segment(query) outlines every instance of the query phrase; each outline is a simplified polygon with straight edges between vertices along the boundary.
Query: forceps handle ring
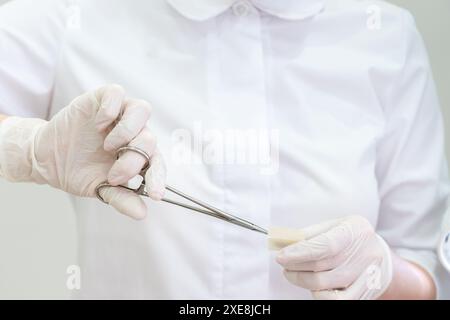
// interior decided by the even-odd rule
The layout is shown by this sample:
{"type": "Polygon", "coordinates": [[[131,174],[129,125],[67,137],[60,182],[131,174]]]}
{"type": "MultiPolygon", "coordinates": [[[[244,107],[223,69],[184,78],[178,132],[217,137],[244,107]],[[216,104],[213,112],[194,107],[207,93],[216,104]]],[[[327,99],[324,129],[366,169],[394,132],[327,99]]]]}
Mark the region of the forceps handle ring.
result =
{"type": "MultiPolygon", "coordinates": [[[[116,159],[119,159],[122,154],[128,151],[131,151],[141,155],[146,159],[146,163],[139,174],[142,178],[142,182],[138,189],[129,188],[129,187],[121,185],[116,187],[120,187],[131,191],[139,195],[147,196],[145,189],[145,175],[150,166],[151,157],[143,150],[139,148],[131,146],[125,146],[118,149],[116,155],[116,159]]],[[[106,181],[96,186],[95,193],[97,198],[104,203],[108,204],[101,195],[101,189],[107,187],[115,187],[110,184],[106,181]]]]}

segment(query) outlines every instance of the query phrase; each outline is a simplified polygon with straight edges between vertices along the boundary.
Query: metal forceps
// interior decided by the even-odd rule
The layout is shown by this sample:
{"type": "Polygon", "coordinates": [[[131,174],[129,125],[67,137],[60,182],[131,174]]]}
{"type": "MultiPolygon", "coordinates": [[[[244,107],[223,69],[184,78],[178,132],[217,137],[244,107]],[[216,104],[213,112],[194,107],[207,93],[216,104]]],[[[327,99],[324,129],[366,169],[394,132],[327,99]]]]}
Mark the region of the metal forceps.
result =
{"type": "MultiPolygon", "coordinates": [[[[162,201],[194,211],[208,215],[242,227],[251,230],[265,234],[268,234],[267,230],[263,229],[262,227],[258,226],[251,222],[231,214],[223,211],[195,198],[184,193],[170,186],[166,185],[165,189],[171,192],[197,205],[197,206],[190,205],[167,198],[163,198],[162,201]]],[[[146,165],[139,174],[142,178],[140,186],[136,189],[121,185],[117,186],[113,186],[106,182],[99,184],[96,188],[96,195],[98,199],[105,203],[107,202],[102,197],[100,192],[102,188],[111,187],[120,187],[132,191],[138,195],[147,197],[149,196],[145,189],[146,185],[145,180],[145,175],[150,166],[150,156],[144,151],[138,148],[130,146],[121,147],[117,152],[117,159],[125,152],[129,151],[137,153],[143,156],[147,161],[146,165]]]]}

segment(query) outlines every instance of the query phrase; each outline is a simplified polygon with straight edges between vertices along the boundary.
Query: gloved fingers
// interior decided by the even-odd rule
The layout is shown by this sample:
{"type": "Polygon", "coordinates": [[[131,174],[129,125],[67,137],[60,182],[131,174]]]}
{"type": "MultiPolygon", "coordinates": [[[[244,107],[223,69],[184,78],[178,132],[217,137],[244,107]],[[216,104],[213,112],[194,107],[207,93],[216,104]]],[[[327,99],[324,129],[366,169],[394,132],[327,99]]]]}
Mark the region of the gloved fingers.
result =
{"type": "Polygon", "coordinates": [[[343,218],[339,218],[337,219],[333,219],[324,221],[324,222],[305,227],[302,230],[306,240],[310,239],[326,232],[333,228],[339,224],[343,221],[343,218]]]}
{"type": "Polygon", "coordinates": [[[325,232],[317,235],[307,240],[301,241],[285,248],[280,251],[277,257],[277,262],[286,268],[294,264],[299,264],[311,261],[321,260],[338,255],[353,242],[353,234],[351,225],[344,220],[325,232]]]}
{"type": "Polygon", "coordinates": [[[144,100],[134,99],[126,99],[123,105],[121,117],[115,126],[107,136],[104,142],[104,147],[105,151],[111,151],[116,150],[121,147],[128,144],[142,131],[150,117],[151,111],[151,107],[149,103],[144,100]]]}
{"type": "MultiPolygon", "coordinates": [[[[139,153],[128,151],[121,154],[119,158],[115,161],[108,174],[108,182],[112,185],[116,186],[125,183],[140,173],[143,168],[147,165],[147,159],[139,153]]],[[[129,146],[136,147],[146,152],[151,157],[154,155],[157,143],[155,136],[151,133],[149,129],[145,127],[130,143],[129,146]]]]}
{"type": "Polygon", "coordinates": [[[125,92],[124,88],[119,85],[114,84],[112,85],[108,85],[100,88],[95,91],[95,95],[99,105],[99,109],[96,115],[95,119],[95,123],[96,127],[99,132],[104,131],[120,117],[123,103],[125,98],[125,92]]]}
{"type": "Polygon", "coordinates": [[[141,197],[133,192],[129,190],[119,187],[105,187],[100,190],[100,194],[104,200],[118,211],[123,214],[137,220],[141,220],[145,218],[147,214],[147,208],[145,203],[141,197]]]}
{"type": "Polygon", "coordinates": [[[338,255],[318,260],[309,261],[298,263],[294,261],[290,260],[286,261],[283,267],[290,271],[302,271],[319,272],[332,270],[336,268],[342,264],[346,260],[347,256],[338,254],[338,255]]]}
{"type": "Polygon", "coordinates": [[[368,291],[368,286],[371,285],[367,283],[367,277],[359,277],[349,286],[347,288],[341,289],[324,290],[312,291],[313,298],[317,300],[357,300],[364,299],[364,293],[368,291]]]}
{"type": "MultiPolygon", "coordinates": [[[[81,120],[85,120],[94,118],[97,114],[99,109],[99,103],[94,92],[88,92],[74,99],[69,105],[70,111],[70,115],[81,120]]],[[[55,117],[63,113],[60,111],[55,117]]]]}
{"type": "Polygon", "coordinates": [[[157,149],[151,159],[151,164],[149,169],[146,174],[146,189],[151,199],[158,201],[162,199],[165,193],[166,181],[166,177],[167,175],[165,163],[161,153],[157,149]]]}
{"type": "Polygon", "coordinates": [[[346,266],[338,267],[332,270],[319,272],[283,270],[283,272],[287,280],[291,283],[309,290],[322,290],[348,288],[363,272],[365,267],[356,265],[351,267],[346,266]]]}

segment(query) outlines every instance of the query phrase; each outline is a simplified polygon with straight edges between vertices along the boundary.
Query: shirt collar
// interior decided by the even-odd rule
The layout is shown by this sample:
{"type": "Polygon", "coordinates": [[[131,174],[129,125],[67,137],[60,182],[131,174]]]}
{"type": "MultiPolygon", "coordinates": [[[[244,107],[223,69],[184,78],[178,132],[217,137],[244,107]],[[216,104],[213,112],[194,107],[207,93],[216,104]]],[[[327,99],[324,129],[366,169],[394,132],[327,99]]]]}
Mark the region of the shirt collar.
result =
{"type": "MultiPolygon", "coordinates": [[[[324,0],[247,0],[260,10],[283,19],[292,20],[299,20],[307,18],[319,13],[324,7],[324,0]]],[[[235,3],[242,0],[167,0],[169,4],[184,16],[192,20],[203,21],[216,16],[222,13],[231,7],[235,3]]]]}

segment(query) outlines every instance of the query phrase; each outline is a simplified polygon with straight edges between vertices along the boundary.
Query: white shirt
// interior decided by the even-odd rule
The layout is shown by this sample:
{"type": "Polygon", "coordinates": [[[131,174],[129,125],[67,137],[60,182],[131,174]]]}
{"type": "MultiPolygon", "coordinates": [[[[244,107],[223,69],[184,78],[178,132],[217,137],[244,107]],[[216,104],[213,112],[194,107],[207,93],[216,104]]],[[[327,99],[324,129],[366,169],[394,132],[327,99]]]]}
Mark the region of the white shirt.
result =
{"type": "MultiPolygon", "coordinates": [[[[444,157],[442,119],[425,49],[411,16],[404,10],[380,1],[261,0],[241,1],[228,0],[78,1],[43,1],[19,0],[0,7],[0,112],[20,116],[49,118],[81,93],[108,83],[119,83],[126,88],[130,96],[148,100],[155,106],[150,126],[157,136],[168,167],[168,183],[194,196],[264,227],[276,225],[297,228],[352,214],[365,216],[396,253],[421,265],[434,275],[437,269],[436,246],[447,197],[447,169],[444,157]],[[259,157],[254,160],[238,158],[257,145],[259,157]],[[256,132],[257,140],[246,144],[245,132],[256,132]]],[[[82,276],[81,298],[310,298],[309,292],[288,283],[266,247],[266,238],[260,234],[167,204],[149,201],[149,217],[143,222],[132,221],[94,199],[73,198],[79,226],[79,254],[82,276]]]]}

